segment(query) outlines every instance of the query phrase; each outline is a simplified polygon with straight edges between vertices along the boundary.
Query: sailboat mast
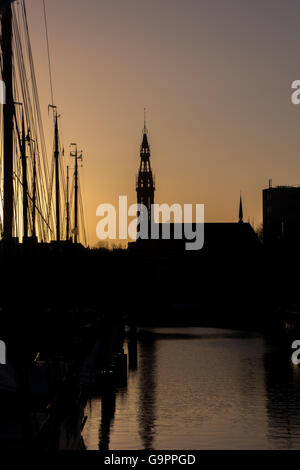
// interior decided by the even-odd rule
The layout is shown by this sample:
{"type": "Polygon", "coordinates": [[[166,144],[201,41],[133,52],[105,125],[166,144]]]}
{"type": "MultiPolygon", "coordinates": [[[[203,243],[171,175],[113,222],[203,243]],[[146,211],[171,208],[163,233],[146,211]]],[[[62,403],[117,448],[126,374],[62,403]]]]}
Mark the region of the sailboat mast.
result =
{"type": "Polygon", "coordinates": [[[77,144],[72,143],[71,146],[75,147],[75,151],[70,153],[70,156],[75,158],[75,165],[74,178],[75,184],[74,199],[74,231],[73,229],[74,237],[74,243],[77,244],[78,240],[79,233],[78,220],[78,193],[79,187],[78,180],[79,182],[78,173],[78,160],[82,160],[82,151],[78,156],[77,144]]]}
{"type": "Polygon", "coordinates": [[[66,206],[67,218],[66,235],[66,240],[69,241],[70,223],[70,214],[69,207],[70,209],[69,196],[69,166],[67,166],[67,201],[66,206]]]}
{"type": "Polygon", "coordinates": [[[33,169],[33,188],[32,207],[32,235],[34,239],[36,236],[36,154],[35,147],[34,145],[34,150],[33,169]]]}
{"type": "Polygon", "coordinates": [[[58,132],[58,120],[57,113],[55,113],[55,147],[54,151],[55,167],[56,192],[56,240],[60,242],[60,197],[59,176],[59,153],[58,132]]]}
{"type": "Polygon", "coordinates": [[[74,203],[75,211],[74,217],[75,223],[75,235],[74,239],[76,245],[77,244],[78,238],[78,154],[77,149],[76,147],[75,158],[75,205],[74,203]]]}
{"type": "Polygon", "coordinates": [[[24,229],[23,237],[23,241],[26,241],[28,238],[28,193],[27,176],[26,145],[25,128],[24,119],[24,115],[22,111],[22,133],[21,150],[22,170],[22,174],[23,182],[22,180],[23,192],[23,231],[24,229]]]}
{"type": "Polygon", "coordinates": [[[8,5],[2,15],[1,23],[2,31],[2,40],[3,72],[2,76],[6,89],[6,103],[3,109],[3,139],[4,171],[4,206],[3,210],[4,224],[4,229],[3,236],[5,240],[11,240],[13,235],[13,200],[14,196],[13,181],[13,117],[14,113],[13,90],[12,61],[12,9],[11,5],[8,5]]]}

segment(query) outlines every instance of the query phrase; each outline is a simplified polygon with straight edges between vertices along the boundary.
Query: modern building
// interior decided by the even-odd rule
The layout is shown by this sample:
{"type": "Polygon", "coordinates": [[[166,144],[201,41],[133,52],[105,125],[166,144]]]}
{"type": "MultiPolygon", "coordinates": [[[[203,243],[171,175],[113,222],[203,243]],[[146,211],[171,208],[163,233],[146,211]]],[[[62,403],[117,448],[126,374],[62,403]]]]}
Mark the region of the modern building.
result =
{"type": "Polygon", "coordinates": [[[300,187],[280,186],[272,188],[271,183],[268,189],[263,190],[263,234],[264,244],[269,245],[281,243],[294,244],[300,242],[300,187]]]}

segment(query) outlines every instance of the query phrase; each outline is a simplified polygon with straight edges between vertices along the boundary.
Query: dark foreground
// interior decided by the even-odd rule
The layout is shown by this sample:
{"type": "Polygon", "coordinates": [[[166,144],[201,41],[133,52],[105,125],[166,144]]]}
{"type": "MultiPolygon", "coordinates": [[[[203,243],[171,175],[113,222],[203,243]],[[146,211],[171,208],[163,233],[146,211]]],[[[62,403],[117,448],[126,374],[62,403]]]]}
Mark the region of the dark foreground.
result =
{"type": "MultiPolygon", "coordinates": [[[[280,252],[275,257],[260,247],[246,257],[226,252],[218,255],[179,253],[90,250],[67,244],[41,246],[0,247],[1,271],[0,275],[1,295],[0,340],[6,344],[7,365],[0,366],[1,417],[0,422],[0,447],[4,449],[85,449],[82,433],[88,427],[86,401],[93,396],[99,396],[109,411],[103,411],[100,446],[104,449],[110,446],[109,434],[113,419],[118,387],[126,386],[128,364],[130,371],[134,366],[137,344],[143,361],[143,344],[147,348],[150,355],[138,373],[141,381],[156,373],[155,358],[150,353],[156,343],[151,335],[143,342],[135,343],[135,326],[212,327],[258,332],[286,351],[290,350],[291,339],[298,339],[299,323],[298,280],[290,268],[296,258],[280,252]],[[125,324],[129,325],[129,350],[124,352],[125,324]]],[[[173,389],[180,377],[169,376],[170,382],[155,379],[145,387],[150,395],[160,384],[173,389]]],[[[183,345],[184,338],[173,334],[174,358],[178,349],[185,358],[192,340],[183,345]]],[[[233,340],[236,355],[243,352],[248,342],[233,340]]],[[[141,448],[151,445],[151,438],[143,432],[141,448]]],[[[187,384],[199,379],[197,371],[186,378],[187,384]]],[[[138,427],[146,426],[149,416],[141,417],[138,427]]],[[[245,371],[254,359],[245,355],[245,371]]],[[[151,411],[159,421],[161,415],[154,407],[151,411]]],[[[211,396],[212,390],[202,389],[204,395],[211,396]]],[[[282,372],[290,375],[290,368],[284,366],[282,372]]],[[[167,379],[172,366],[170,362],[170,369],[165,363],[167,379]]],[[[256,354],[261,354],[262,346],[259,342],[256,354]]],[[[212,374],[209,379],[213,388],[214,379],[212,374]]],[[[190,403],[200,398],[191,396],[190,403]]],[[[217,350],[223,339],[215,345],[217,350]]],[[[173,412],[179,404],[174,402],[173,412]]],[[[133,376],[129,374],[129,386],[133,376]]],[[[217,366],[226,359],[219,360],[217,366]]]]}

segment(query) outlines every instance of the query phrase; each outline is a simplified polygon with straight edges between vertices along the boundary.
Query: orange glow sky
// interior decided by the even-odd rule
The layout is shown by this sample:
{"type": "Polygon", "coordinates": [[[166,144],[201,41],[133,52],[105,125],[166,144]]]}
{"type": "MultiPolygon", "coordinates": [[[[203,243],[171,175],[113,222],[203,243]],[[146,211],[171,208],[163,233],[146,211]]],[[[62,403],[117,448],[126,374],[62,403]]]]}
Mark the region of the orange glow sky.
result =
{"type": "MultiPolygon", "coordinates": [[[[300,78],[300,37],[299,20],[300,6],[298,0],[141,0],[47,0],[47,5],[55,101],[62,116],[62,128],[65,150],[74,140],[84,152],[84,167],[81,174],[84,180],[90,246],[96,243],[96,207],[102,203],[117,203],[119,195],[127,195],[130,203],[136,202],[135,177],[138,168],[144,106],[148,111],[149,138],[152,154],[152,165],[156,178],[156,203],[204,203],[206,207],[206,221],[236,221],[238,217],[239,195],[242,189],[245,219],[255,217],[255,226],[261,222],[261,190],[268,185],[268,179],[273,178],[273,185],[300,183],[300,108],[291,104],[291,82],[300,78]]],[[[52,148],[52,121],[46,113],[50,95],[42,0],[26,0],[28,16],[49,153],[52,148]]]]}

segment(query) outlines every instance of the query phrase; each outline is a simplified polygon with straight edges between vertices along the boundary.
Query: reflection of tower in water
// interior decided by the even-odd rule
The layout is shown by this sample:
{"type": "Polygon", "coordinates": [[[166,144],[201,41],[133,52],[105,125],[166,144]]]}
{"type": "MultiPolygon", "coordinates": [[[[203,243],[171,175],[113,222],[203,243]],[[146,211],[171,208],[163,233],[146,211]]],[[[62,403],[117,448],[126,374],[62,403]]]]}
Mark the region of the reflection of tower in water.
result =
{"type": "Polygon", "coordinates": [[[127,392],[127,361],[126,364],[126,379],[119,370],[119,376],[116,381],[114,380],[105,384],[103,384],[101,396],[101,417],[99,433],[99,450],[105,451],[109,450],[110,444],[110,437],[113,427],[115,417],[117,397],[120,395],[125,395],[127,392]]]}
{"type": "Polygon", "coordinates": [[[156,396],[156,342],[151,338],[144,339],[139,344],[139,397],[138,410],[139,432],[145,451],[153,449],[156,428],[156,402],[155,404],[156,396]]]}
{"type": "Polygon", "coordinates": [[[110,438],[110,434],[114,419],[116,406],[116,391],[114,387],[105,386],[103,390],[101,398],[101,421],[99,433],[99,450],[105,451],[109,449],[110,438]]]}
{"type": "Polygon", "coordinates": [[[131,326],[128,333],[128,342],[127,344],[128,348],[128,352],[129,370],[134,371],[136,371],[138,366],[137,345],[137,333],[136,328],[135,326],[131,326]]]}

